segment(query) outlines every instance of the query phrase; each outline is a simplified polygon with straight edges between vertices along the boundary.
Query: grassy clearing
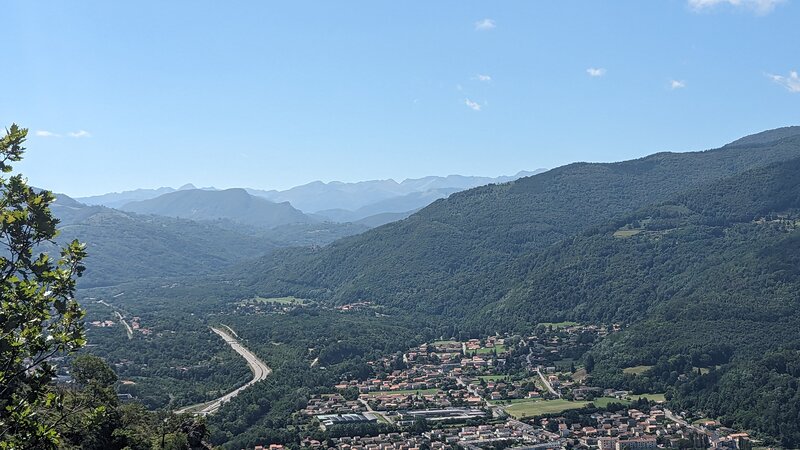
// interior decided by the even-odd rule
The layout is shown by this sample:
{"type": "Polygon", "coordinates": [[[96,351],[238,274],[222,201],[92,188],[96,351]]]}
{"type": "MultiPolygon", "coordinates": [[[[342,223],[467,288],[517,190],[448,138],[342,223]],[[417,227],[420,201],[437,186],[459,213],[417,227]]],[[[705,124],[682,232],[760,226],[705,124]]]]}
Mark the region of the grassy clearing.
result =
{"type": "Polygon", "coordinates": [[[628,405],[632,403],[630,400],[614,398],[615,397],[599,397],[591,401],[595,407],[603,408],[607,407],[611,403],[617,403],[625,405],[628,405]]]}
{"type": "Polygon", "coordinates": [[[307,300],[298,298],[291,296],[287,296],[289,297],[271,298],[256,297],[252,300],[256,303],[267,303],[287,305],[307,305],[311,303],[307,300]]]}
{"type": "Polygon", "coordinates": [[[491,381],[506,381],[510,379],[510,377],[506,375],[486,375],[484,376],[479,376],[478,378],[488,382],[491,381]]]}
{"type": "Polygon", "coordinates": [[[506,351],[506,347],[503,345],[495,345],[494,347],[488,348],[483,348],[483,347],[474,351],[471,352],[478,355],[493,353],[491,352],[495,351],[498,354],[502,353],[506,351]]]}
{"type": "Polygon", "coordinates": [[[623,369],[623,373],[627,374],[640,375],[644,373],[653,367],[655,367],[651,365],[642,365],[638,366],[630,367],[623,369]]]}
{"type": "Polygon", "coordinates": [[[699,373],[702,375],[708,374],[710,372],[710,368],[702,367],[695,367],[697,366],[693,367],[693,371],[696,372],[699,370],[699,373]]]}
{"type": "Polygon", "coordinates": [[[505,407],[506,412],[516,419],[538,416],[546,414],[560,413],[567,410],[583,408],[589,404],[589,402],[578,402],[558,399],[556,400],[528,400],[512,401],[511,406],[505,407]]]}
{"type": "Polygon", "coordinates": [[[587,377],[588,379],[588,374],[585,368],[579,368],[571,376],[574,381],[579,382],[583,382],[587,377]]]}
{"type": "Polygon", "coordinates": [[[661,393],[657,393],[655,394],[645,394],[631,395],[632,400],[633,399],[644,398],[650,401],[661,402],[662,402],[666,401],[665,396],[665,394],[661,393]]]}
{"type": "Polygon", "coordinates": [[[613,233],[613,237],[618,238],[626,238],[631,237],[640,233],[644,230],[641,229],[619,229],[613,233]]]}
{"type": "Polygon", "coordinates": [[[435,388],[430,389],[410,390],[384,391],[373,391],[368,393],[369,396],[396,395],[398,396],[419,395],[432,395],[437,394],[443,392],[439,389],[435,388]]]}
{"type": "Polygon", "coordinates": [[[448,345],[461,344],[457,341],[453,340],[439,340],[441,341],[436,341],[432,342],[432,345],[448,345]]]}

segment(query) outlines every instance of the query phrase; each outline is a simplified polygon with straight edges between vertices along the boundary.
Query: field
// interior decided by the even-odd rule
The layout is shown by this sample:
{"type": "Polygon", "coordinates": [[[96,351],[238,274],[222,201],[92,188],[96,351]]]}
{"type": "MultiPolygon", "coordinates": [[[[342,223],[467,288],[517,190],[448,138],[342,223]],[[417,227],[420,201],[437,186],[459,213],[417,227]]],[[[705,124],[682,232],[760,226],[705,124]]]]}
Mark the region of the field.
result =
{"type": "Polygon", "coordinates": [[[642,232],[642,230],[640,229],[621,229],[619,230],[618,230],[613,233],[613,237],[620,238],[625,238],[633,236],[638,234],[642,232]]]}
{"type": "MultiPolygon", "coordinates": [[[[537,400],[525,399],[511,400],[510,405],[505,407],[506,412],[517,419],[542,415],[547,414],[559,413],[567,410],[583,408],[591,403],[596,407],[604,408],[611,403],[619,403],[625,405],[629,405],[632,401],[610,397],[601,397],[590,401],[572,401],[560,399],[552,400],[537,400]]],[[[641,397],[656,401],[663,400],[663,394],[642,394],[631,398],[637,398],[641,397]]]]}
{"type": "Polygon", "coordinates": [[[484,376],[477,377],[487,382],[491,381],[506,380],[510,378],[506,375],[488,375],[484,376]]]}
{"type": "Polygon", "coordinates": [[[627,374],[640,375],[642,374],[653,367],[654,366],[646,365],[642,365],[640,366],[629,367],[624,369],[623,368],[623,373],[627,374]]]}
{"type": "Polygon", "coordinates": [[[497,345],[491,348],[485,348],[483,347],[472,352],[479,355],[484,354],[488,354],[493,352],[494,350],[498,354],[499,354],[506,351],[506,347],[503,345],[497,345]]]}
{"type": "Polygon", "coordinates": [[[633,399],[644,398],[650,401],[661,402],[662,402],[666,401],[665,396],[663,393],[659,393],[655,394],[645,394],[631,395],[630,397],[633,399]]]}
{"type": "Polygon", "coordinates": [[[588,377],[588,374],[585,368],[580,368],[576,370],[576,371],[572,376],[573,381],[582,382],[588,377]]]}
{"type": "Polygon", "coordinates": [[[527,400],[512,401],[511,405],[504,408],[508,414],[517,419],[525,417],[531,417],[545,414],[558,413],[571,409],[576,409],[584,407],[590,402],[577,402],[560,399],[554,400],[527,400]]]}
{"type": "Polygon", "coordinates": [[[438,341],[435,341],[431,344],[434,345],[450,345],[457,344],[460,342],[453,340],[442,340],[438,341]]]}
{"type": "Polygon", "coordinates": [[[611,403],[617,403],[625,405],[628,405],[632,402],[629,400],[621,399],[610,397],[601,397],[595,399],[591,401],[596,407],[603,408],[607,407],[611,403]]]}
{"type": "Polygon", "coordinates": [[[308,305],[310,302],[306,300],[293,297],[289,296],[290,297],[270,298],[257,297],[252,300],[257,303],[268,303],[288,305],[308,305]]]}

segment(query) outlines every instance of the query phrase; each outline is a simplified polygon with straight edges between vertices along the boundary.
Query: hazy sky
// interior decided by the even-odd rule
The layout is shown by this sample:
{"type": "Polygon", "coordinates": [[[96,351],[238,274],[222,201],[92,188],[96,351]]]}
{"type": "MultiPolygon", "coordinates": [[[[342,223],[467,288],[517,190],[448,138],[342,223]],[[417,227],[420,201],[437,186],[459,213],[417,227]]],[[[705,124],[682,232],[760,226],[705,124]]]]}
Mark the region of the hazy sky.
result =
{"type": "Polygon", "coordinates": [[[75,196],[191,182],[199,186],[284,188],[318,179],[350,181],[452,174],[493,176],[572,162],[622,160],[664,150],[681,151],[715,147],[754,131],[800,123],[800,30],[800,0],[472,1],[184,1],[0,1],[3,69],[0,73],[0,125],[16,122],[31,129],[26,160],[18,166],[33,184],[75,196]]]}

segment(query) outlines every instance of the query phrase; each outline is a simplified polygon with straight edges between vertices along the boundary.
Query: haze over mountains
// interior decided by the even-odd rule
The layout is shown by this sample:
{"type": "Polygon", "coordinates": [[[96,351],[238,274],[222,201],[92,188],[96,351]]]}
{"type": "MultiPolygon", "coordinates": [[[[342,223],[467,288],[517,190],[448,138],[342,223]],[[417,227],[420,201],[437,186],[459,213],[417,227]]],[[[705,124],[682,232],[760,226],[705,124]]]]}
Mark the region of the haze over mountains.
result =
{"type": "Polygon", "coordinates": [[[288,202],[276,203],[263,198],[252,196],[243,189],[231,189],[216,191],[207,191],[195,189],[167,193],[151,199],[128,203],[122,206],[122,210],[143,214],[151,214],[172,217],[178,217],[196,220],[212,220],[227,219],[247,225],[268,228],[295,223],[310,223],[315,221],[293,207],[288,202]]]}
{"type": "MultiPolygon", "coordinates": [[[[125,287],[164,304],[188,299],[188,312],[218,307],[227,314],[246,298],[299,298],[328,310],[348,303],[367,304],[376,311],[359,318],[405,325],[409,332],[436,338],[530,332],[538,324],[569,320],[584,323],[620,324],[622,330],[593,345],[589,354],[597,363],[588,375],[597,386],[641,392],[667,392],[667,399],[682,410],[702,410],[723,422],[774,435],[788,446],[800,441],[795,412],[800,404],[799,373],[774,362],[799,357],[795,350],[800,347],[800,264],[800,126],[754,134],[713,150],[682,153],[657,153],[643,158],[613,163],[576,163],[501,184],[491,184],[456,192],[425,207],[401,221],[329,241],[328,245],[285,246],[266,241],[260,256],[225,260],[229,248],[207,247],[199,259],[204,264],[219,251],[219,270],[191,271],[202,264],[178,265],[186,274],[209,274],[176,283],[178,288],[126,281],[125,287]],[[639,366],[659,369],[633,376],[622,369],[639,366]]],[[[194,214],[194,221],[110,210],[106,214],[129,216],[128,221],[152,220],[158,229],[171,230],[169,220],[210,227],[209,236],[219,236],[220,230],[255,230],[207,209],[210,198],[219,198],[245,209],[281,206],[240,189],[225,191],[184,190],[133,204],[149,205],[146,212],[194,214]],[[200,199],[194,204],[187,199],[172,205],[173,198],[200,199]]],[[[344,336],[354,341],[330,343],[327,365],[362,357],[372,341],[349,329],[344,336]]],[[[290,220],[305,217],[310,221],[282,225],[269,231],[336,225],[283,204],[290,220]]],[[[259,394],[235,399],[219,413],[229,422],[259,394]]],[[[83,224],[99,221],[76,202],[63,202],[83,224]]],[[[139,245],[127,228],[111,228],[121,243],[139,245]]],[[[166,249],[164,261],[179,261],[188,254],[166,249]]],[[[236,430],[260,433],[258,418],[236,430]]],[[[307,320],[321,310],[297,313],[297,320],[307,320]]],[[[433,190],[390,198],[394,202],[433,190]]],[[[369,210],[377,201],[350,211],[369,210]]],[[[242,242],[231,236],[231,249],[242,242]]],[[[297,354],[308,352],[304,343],[297,354]]]]}
{"type": "Polygon", "coordinates": [[[256,197],[257,207],[248,208],[250,196],[244,192],[187,190],[174,193],[194,196],[198,193],[207,193],[219,196],[235,206],[236,199],[246,196],[241,211],[252,211],[243,219],[251,219],[255,225],[227,220],[214,220],[214,215],[188,214],[193,220],[172,214],[166,216],[150,214],[144,215],[97,205],[86,205],[60,193],[51,207],[59,222],[60,233],[56,242],[63,244],[75,239],[85,242],[92,260],[80,282],[81,287],[113,285],[133,280],[217,273],[233,265],[262,256],[276,248],[288,246],[316,246],[325,245],[339,238],[365,231],[368,227],[352,224],[312,223],[307,220],[296,222],[298,218],[307,219],[305,215],[284,204],[276,204],[256,197]],[[255,221],[260,218],[270,222],[271,227],[266,227],[255,221]]]}
{"type": "MultiPolygon", "coordinates": [[[[352,183],[336,182],[324,183],[319,181],[281,191],[244,188],[247,193],[277,203],[287,202],[293,207],[313,217],[302,217],[283,207],[282,219],[273,222],[283,224],[292,220],[298,223],[305,223],[317,221],[354,222],[362,221],[372,227],[403,218],[436,200],[465,189],[492,183],[501,183],[543,172],[544,168],[531,172],[522,171],[513,176],[485,177],[452,175],[445,177],[430,176],[418,179],[408,179],[398,183],[393,180],[377,180],[352,183]]],[[[101,205],[135,212],[189,218],[207,219],[226,218],[250,224],[258,217],[237,219],[235,209],[246,204],[263,209],[269,208],[264,204],[243,196],[241,192],[234,190],[225,190],[226,194],[218,196],[210,193],[218,190],[211,188],[197,189],[190,183],[178,189],[166,187],[155,189],[144,189],[80,198],[76,200],[89,205],[101,205]],[[233,204],[211,206],[218,201],[227,203],[229,199],[233,204]],[[163,195],[162,200],[147,202],[163,195]]],[[[274,213],[282,209],[275,206],[274,213]]]]}
{"type": "Polygon", "coordinates": [[[505,184],[484,186],[453,194],[447,199],[434,203],[408,218],[334,243],[317,253],[275,253],[261,262],[263,270],[252,280],[270,294],[324,297],[333,302],[347,302],[373,299],[391,307],[444,315],[449,322],[454,315],[470,317],[474,311],[500,299],[518,280],[528,260],[552,244],[604,224],[615,217],[653,203],[667,200],[678,193],[759,167],[800,156],[800,128],[771,130],[749,137],[744,144],[735,142],[716,150],[685,153],[659,153],[640,159],[615,163],[575,163],[505,184]]]}

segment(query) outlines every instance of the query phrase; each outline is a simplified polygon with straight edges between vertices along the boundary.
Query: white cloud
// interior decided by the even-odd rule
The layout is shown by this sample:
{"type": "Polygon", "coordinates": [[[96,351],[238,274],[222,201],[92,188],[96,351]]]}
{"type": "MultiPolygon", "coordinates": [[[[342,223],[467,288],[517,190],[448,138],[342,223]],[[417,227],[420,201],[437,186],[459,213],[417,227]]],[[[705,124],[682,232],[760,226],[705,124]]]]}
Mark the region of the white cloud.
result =
{"type": "Polygon", "coordinates": [[[60,135],[59,134],[44,130],[38,130],[34,133],[39,137],[60,137],[60,135]]]}
{"type": "Polygon", "coordinates": [[[84,130],[77,130],[79,131],[70,132],[69,131],[68,136],[75,138],[86,138],[91,137],[90,133],[84,130]]]}
{"type": "Polygon", "coordinates": [[[482,20],[475,22],[474,26],[476,31],[488,31],[496,28],[496,22],[492,19],[487,18],[482,20]]]}
{"type": "Polygon", "coordinates": [[[486,82],[490,82],[492,80],[491,76],[483,74],[478,74],[476,77],[478,81],[486,82]]]}
{"type": "Polygon", "coordinates": [[[786,0],[688,0],[688,4],[691,9],[697,12],[714,8],[720,5],[726,5],[738,8],[747,9],[755,12],[758,14],[766,14],[772,12],[778,4],[782,3],[786,0]]]}
{"type": "Polygon", "coordinates": [[[481,111],[482,106],[478,103],[473,101],[468,98],[466,99],[465,100],[465,105],[471,109],[475,111],[481,111]]]}
{"type": "Polygon", "coordinates": [[[601,77],[605,75],[606,71],[606,69],[602,68],[589,68],[586,70],[590,77],[601,77]]]}
{"type": "Polygon", "coordinates": [[[791,71],[788,76],[786,76],[767,74],[767,76],[775,82],[781,85],[791,92],[794,93],[800,93],[800,77],[797,71],[791,71]]]}
{"type": "Polygon", "coordinates": [[[686,87],[686,85],[685,81],[679,80],[672,80],[671,79],[670,84],[671,89],[681,89],[686,87]]]}

